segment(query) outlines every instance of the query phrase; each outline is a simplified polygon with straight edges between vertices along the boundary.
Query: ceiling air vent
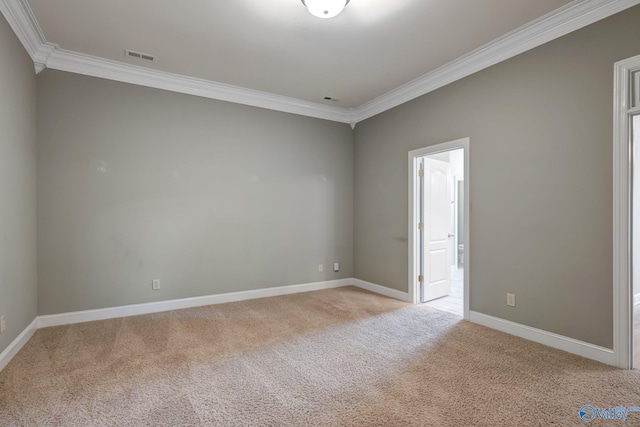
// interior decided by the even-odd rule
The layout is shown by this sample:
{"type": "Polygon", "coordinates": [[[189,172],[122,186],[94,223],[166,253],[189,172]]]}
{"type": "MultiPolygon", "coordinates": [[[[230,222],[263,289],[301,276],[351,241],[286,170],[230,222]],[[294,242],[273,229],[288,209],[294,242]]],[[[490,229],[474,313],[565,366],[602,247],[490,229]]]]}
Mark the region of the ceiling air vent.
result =
{"type": "Polygon", "coordinates": [[[128,50],[125,50],[125,54],[126,56],[149,61],[155,61],[155,56],[148,54],[135,51],[126,49],[128,50]]]}

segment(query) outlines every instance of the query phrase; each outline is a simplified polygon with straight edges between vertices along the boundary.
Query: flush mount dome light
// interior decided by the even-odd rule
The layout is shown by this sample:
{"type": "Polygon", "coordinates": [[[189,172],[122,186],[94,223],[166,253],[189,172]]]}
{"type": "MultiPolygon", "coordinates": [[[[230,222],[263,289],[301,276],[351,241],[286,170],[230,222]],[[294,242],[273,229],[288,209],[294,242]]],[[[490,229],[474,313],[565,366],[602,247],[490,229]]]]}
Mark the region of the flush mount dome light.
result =
{"type": "Polygon", "coordinates": [[[341,13],[346,6],[350,0],[301,0],[303,4],[307,7],[308,11],[313,15],[320,18],[331,18],[336,16],[341,13]]]}

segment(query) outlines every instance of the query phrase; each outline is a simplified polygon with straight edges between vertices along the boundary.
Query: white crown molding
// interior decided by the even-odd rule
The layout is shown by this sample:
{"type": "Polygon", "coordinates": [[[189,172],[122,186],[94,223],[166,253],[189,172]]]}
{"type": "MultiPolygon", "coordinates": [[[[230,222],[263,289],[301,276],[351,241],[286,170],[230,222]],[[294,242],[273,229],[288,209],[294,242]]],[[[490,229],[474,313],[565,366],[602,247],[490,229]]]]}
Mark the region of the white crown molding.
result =
{"type": "Polygon", "coordinates": [[[443,66],[356,108],[345,109],[201,79],[159,71],[62,49],[46,40],[26,0],[0,0],[0,10],[3,14],[33,60],[37,74],[46,67],[54,69],[209,98],[349,124],[354,128],[357,123],[531,49],[640,3],[640,0],[576,0],[477,49],[443,66]]]}
{"type": "Polygon", "coordinates": [[[241,104],[289,113],[312,117],[345,123],[349,123],[349,118],[344,109],[245,88],[165,72],[105,59],[62,49],[57,46],[50,44],[46,46],[51,50],[47,55],[46,67],[53,69],[161,89],[241,104]]]}
{"type": "Polygon", "coordinates": [[[445,65],[358,107],[354,112],[356,123],[362,121],[461,79],[510,58],[631,7],[640,3],[640,0],[576,0],[497,39],[445,65]]]}
{"type": "Polygon", "coordinates": [[[32,11],[26,0],[0,0],[0,10],[20,41],[28,53],[34,61],[36,72],[37,74],[44,68],[44,64],[37,58],[37,53],[46,40],[40,27],[34,16],[32,11]]]}
{"type": "Polygon", "coordinates": [[[48,42],[45,42],[40,45],[38,49],[32,57],[33,58],[36,74],[38,74],[47,67],[53,55],[59,48],[59,46],[48,42]]]}
{"type": "Polygon", "coordinates": [[[348,110],[341,108],[274,94],[181,75],[159,71],[62,49],[57,45],[47,41],[31,9],[26,0],[0,0],[0,10],[34,62],[36,73],[48,68],[176,92],[267,109],[355,125],[352,121],[348,110]]]}

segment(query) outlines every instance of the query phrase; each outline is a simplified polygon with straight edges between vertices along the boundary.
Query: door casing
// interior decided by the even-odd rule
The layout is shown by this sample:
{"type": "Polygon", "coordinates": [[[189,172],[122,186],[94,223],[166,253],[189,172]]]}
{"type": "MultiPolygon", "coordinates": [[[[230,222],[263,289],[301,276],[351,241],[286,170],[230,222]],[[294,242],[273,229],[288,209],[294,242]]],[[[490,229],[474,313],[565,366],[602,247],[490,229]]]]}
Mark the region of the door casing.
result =
{"type": "Polygon", "coordinates": [[[464,150],[464,176],[465,181],[464,204],[464,231],[465,253],[464,278],[464,297],[463,318],[468,321],[470,306],[471,249],[470,230],[470,206],[471,182],[469,170],[470,160],[470,139],[468,137],[409,151],[408,156],[408,258],[408,292],[412,303],[417,304],[420,300],[420,289],[418,285],[419,265],[419,253],[417,249],[419,241],[419,234],[418,229],[419,219],[417,210],[419,202],[417,197],[418,179],[418,158],[438,153],[460,149],[464,150]]]}
{"type": "Polygon", "coordinates": [[[633,189],[633,173],[639,173],[640,167],[633,164],[633,149],[630,136],[630,122],[633,115],[640,114],[640,101],[632,102],[640,96],[640,55],[617,62],[614,65],[613,166],[613,347],[610,360],[604,362],[624,369],[630,369],[633,365],[633,319],[632,270],[633,264],[632,243],[632,227],[640,224],[632,224],[632,196],[634,192],[640,193],[638,189],[633,189]],[[631,76],[638,76],[635,82],[631,76]]]}

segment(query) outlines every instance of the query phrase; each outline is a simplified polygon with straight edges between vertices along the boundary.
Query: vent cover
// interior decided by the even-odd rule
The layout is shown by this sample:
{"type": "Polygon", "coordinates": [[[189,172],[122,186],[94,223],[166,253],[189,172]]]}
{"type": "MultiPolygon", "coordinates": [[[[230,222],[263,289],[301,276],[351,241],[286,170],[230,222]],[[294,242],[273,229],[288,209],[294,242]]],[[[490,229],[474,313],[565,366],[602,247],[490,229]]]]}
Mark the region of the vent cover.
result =
{"type": "Polygon", "coordinates": [[[125,54],[126,56],[149,61],[155,61],[155,56],[153,55],[148,54],[131,50],[125,49],[125,54]]]}

